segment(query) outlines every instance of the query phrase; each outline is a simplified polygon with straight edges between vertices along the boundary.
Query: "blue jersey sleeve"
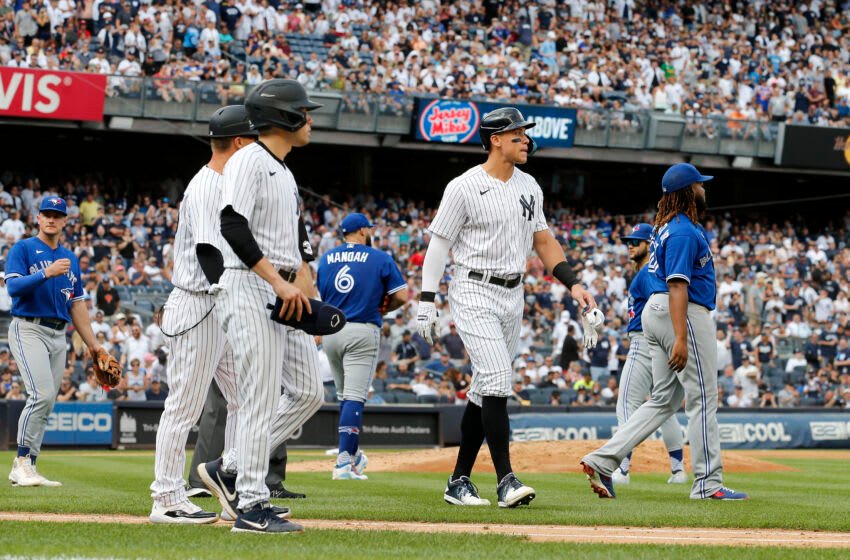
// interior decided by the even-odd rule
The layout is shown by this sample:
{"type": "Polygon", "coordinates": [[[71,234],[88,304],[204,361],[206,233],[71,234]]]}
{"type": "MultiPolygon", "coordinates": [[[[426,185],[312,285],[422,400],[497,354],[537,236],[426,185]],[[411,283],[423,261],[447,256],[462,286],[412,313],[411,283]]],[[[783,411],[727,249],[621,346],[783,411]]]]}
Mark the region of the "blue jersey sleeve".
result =
{"type": "Polygon", "coordinates": [[[387,255],[385,255],[384,263],[382,273],[382,277],[386,294],[392,294],[408,287],[396,263],[387,255]]]}
{"type": "Polygon", "coordinates": [[[693,237],[688,235],[672,235],[666,239],[665,245],[664,264],[665,280],[680,279],[690,283],[693,270],[693,264],[696,258],[696,243],[693,237]]]}
{"type": "Polygon", "coordinates": [[[9,251],[7,258],[5,271],[7,279],[17,277],[29,275],[28,269],[26,251],[23,244],[19,242],[13,245],[9,251]]]}

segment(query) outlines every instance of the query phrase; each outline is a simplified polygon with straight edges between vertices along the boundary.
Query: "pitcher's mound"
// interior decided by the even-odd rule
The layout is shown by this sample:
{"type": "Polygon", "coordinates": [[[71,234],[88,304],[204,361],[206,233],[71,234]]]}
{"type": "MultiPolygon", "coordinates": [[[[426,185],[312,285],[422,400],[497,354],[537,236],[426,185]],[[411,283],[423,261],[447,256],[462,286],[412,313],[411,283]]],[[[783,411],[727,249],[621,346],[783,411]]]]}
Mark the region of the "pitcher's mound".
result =
{"type": "MultiPolygon", "coordinates": [[[[581,473],[579,464],[582,457],[606,442],[601,440],[516,442],[511,444],[511,462],[516,472],[557,473],[581,473]]],[[[446,473],[453,470],[457,454],[457,447],[403,452],[368,451],[370,472],[423,472],[446,473]]],[[[667,473],[670,469],[669,458],[662,441],[646,441],[636,449],[632,457],[631,471],[638,473],[667,473]]],[[[791,467],[767,461],[735,451],[722,451],[723,467],[725,472],[749,472],[794,471],[791,467]]],[[[332,459],[317,461],[308,461],[288,464],[288,470],[292,472],[321,472],[330,470],[332,459]]],[[[475,471],[494,472],[488,449],[485,444],[478,456],[475,471]]],[[[686,469],[692,473],[688,447],[684,451],[686,469]]]]}

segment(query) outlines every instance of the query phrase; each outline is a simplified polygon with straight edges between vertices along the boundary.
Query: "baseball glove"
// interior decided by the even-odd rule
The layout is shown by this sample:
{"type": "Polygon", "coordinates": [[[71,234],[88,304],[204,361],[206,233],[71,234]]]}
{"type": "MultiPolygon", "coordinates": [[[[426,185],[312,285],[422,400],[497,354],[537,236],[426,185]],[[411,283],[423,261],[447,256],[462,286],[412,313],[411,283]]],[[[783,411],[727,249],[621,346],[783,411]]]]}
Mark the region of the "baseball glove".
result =
{"type": "Polygon", "coordinates": [[[91,352],[93,363],[93,367],[96,379],[101,386],[112,388],[118,385],[121,379],[122,373],[122,369],[118,361],[104,349],[100,348],[99,350],[91,352]]]}

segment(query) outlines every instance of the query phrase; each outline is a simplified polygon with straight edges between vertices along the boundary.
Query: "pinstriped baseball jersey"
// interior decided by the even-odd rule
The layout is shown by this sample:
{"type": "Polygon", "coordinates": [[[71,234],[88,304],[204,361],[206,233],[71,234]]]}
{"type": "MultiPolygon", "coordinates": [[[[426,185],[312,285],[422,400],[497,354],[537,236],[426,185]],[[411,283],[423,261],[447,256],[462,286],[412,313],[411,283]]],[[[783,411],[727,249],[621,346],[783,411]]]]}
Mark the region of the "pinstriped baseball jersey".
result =
{"type": "MultiPolygon", "coordinates": [[[[241,149],[230,158],[224,168],[224,183],[219,211],[228,206],[247,220],[251,231],[261,251],[275,268],[299,269],[301,264],[299,244],[298,218],[299,214],[298,191],[294,177],[286,165],[275,157],[260,141],[241,149]]],[[[224,243],[223,251],[224,267],[229,268],[245,268],[245,266],[228,244],[224,243]]]]}
{"type": "Polygon", "coordinates": [[[209,287],[209,283],[204,274],[196,257],[196,244],[209,244],[221,250],[225,244],[219,230],[219,205],[223,180],[223,176],[204,165],[193,178],[186,189],[179,213],[179,224],[174,243],[175,262],[172,283],[188,291],[206,291],[209,287]]]}
{"type": "Polygon", "coordinates": [[[430,227],[431,232],[452,241],[452,249],[455,262],[463,268],[489,272],[499,275],[521,274],[525,272],[527,259],[532,247],[534,233],[548,229],[543,209],[543,196],[541,188],[532,176],[515,167],[513,175],[506,183],[491,176],[480,165],[472,168],[450,182],[446,188],[437,213],[430,227]]]}

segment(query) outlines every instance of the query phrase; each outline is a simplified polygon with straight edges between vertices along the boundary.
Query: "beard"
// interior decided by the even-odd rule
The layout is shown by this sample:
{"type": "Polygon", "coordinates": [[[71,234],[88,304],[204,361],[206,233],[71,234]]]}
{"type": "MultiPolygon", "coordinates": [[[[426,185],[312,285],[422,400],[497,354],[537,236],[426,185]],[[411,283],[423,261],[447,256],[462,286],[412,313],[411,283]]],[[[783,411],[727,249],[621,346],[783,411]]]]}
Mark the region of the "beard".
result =
{"type": "Polygon", "coordinates": [[[707,209],[707,204],[705,196],[695,196],[695,203],[698,215],[704,214],[707,209]]]}
{"type": "Polygon", "coordinates": [[[634,254],[631,258],[632,262],[638,263],[642,262],[647,256],[648,252],[648,248],[644,248],[643,250],[637,251],[634,254]]]}
{"type": "Polygon", "coordinates": [[[365,238],[364,243],[367,246],[372,246],[372,240],[371,235],[369,235],[367,234],[365,238]]]}

